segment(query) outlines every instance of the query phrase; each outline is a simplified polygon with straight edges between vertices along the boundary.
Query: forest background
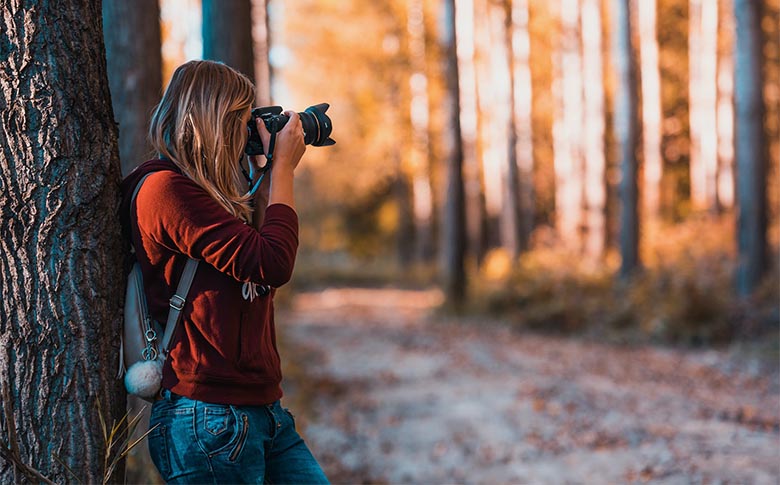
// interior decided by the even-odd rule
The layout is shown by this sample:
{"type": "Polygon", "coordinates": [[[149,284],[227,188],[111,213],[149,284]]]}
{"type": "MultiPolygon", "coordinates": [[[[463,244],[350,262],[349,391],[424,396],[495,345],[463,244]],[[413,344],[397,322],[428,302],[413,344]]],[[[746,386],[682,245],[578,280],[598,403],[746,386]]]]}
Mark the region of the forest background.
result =
{"type": "Polygon", "coordinates": [[[80,32],[104,33],[106,52],[86,50],[90,70],[81,78],[105,80],[100,62],[105,58],[123,175],[150,156],[145,137],[147,118],[176,66],[193,57],[223,60],[258,80],[257,105],[279,104],[295,110],[328,101],[337,145],[327,148],[310,147],[298,172],[297,197],[302,239],[295,274],[284,300],[305,289],[341,286],[435,288],[440,313],[495,319],[512,328],[577,335],[605,342],[678,344],[697,347],[746,346],[777,363],[780,284],[778,256],[780,245],[780,4],[777,0],[539,1],[454,0],[305,1],[138,0],[101,2],[88,2],[44,2],[37,6],[3,5],[3,119],[2,198],[3,392],[4,477],[15,477],[27,468],[8,465],[20,455],[15,428],[36,430],[18,438],[37,469],[67,478],[53,450],[90,482],[102,477],[99,460],[75,452],[78,432],[86,434],[89,451],[100,448],[94,396],[117,419],[125,407],[121,392],[106,385],[111,352],[97,352],[98,361],[85,363],[88,349],[69,345],[88,334],[104,349],[115,350],[118,297],[117,284],[77,278],[71,272],[100,270],[82,260],[97,247],[118,262],[119,246],[100,208],[111,207],[113,164],[111,121],[99,117],[106,91],[70,89],[76,102],[60,104],[48,126],[19,107],[50,96],[34,79],[51,63],[73,77],[79,50],[63,42],[63,57],[18,53],[45,51],[57,42],[30,42],[33,35],[65,36],[80,32]],[[90,180],[79,170],[57,172],[71,149],[91,144],[75,156],[106,161],[90,180]],[[109,239],[108,246],[79,247],[93,232],[109,239]],[[77,137],[67,123],[89,125],[94,136],[77,137]],[[53,183],[42,175],[67,173],[70,183],[53,183]],[[77,220],[88,204],[97,212],[77,220]],[[103,302],[93,308],[83,303],[91,297],[103,302]],[[93,189],[107,199],[94,204],[93,189]],[[89,27],[60,29],[82,22],[89,27]]]}

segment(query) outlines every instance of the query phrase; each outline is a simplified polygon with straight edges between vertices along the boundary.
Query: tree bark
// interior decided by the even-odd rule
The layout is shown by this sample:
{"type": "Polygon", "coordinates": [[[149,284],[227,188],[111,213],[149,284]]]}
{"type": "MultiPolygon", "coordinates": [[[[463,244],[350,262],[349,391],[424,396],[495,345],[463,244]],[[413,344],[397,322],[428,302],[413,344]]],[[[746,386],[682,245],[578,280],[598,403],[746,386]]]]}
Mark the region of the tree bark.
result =
{"type": "Polygon", "coordinates": [[[639,268],[638,237],[639,233],[637,203],[638,196],[637,183],[637,164],[636,157],[638,137],[637,102],[637,93],[634,54],[631,43],[632,21],[630,13],[630,0],[612,0],[613,65],[615,69],[615,88],[614,131],[621,168],[620,189],[619,243],[621,258],[620,277],[626,280],[639,268]]]}
{"type": "Polygon", "coordinates": [[[162,85],[162,67],[160,21],[160,11],[158,0],[141,0],[130,2],[123,0],[104,0],[102,9],[105,34],[106,54],[113,109],[119,124],[119,149],[123,177],[153,155],[147,136],[149,120],[153,109],[160,100],[162,85]]]}
{"type": "Polygon", "coordinates": [[[720,15],[717,86],[718,86],[717,119],[718,143],[717,149],[718,157],[718,165],[716,185],[717,189],[717,206],[719,211],[729,209],[734,206],[734,103],[734,56],[733,52],[734,44],[734,22],[731,0],[720,0],[719,7],[720,15]]]}
{"type": "MultiPolygon", "coordinates": [[[[0,139],[0,292],[0,380],[9,393],[2,401],[2,438],[6,442],[11,427],[16,429],[21,459],[57,483],[73,480],[52,456],[57,455],[86,483],[102,483],[104,446],[96,402],[100,402],[103,419],[109,424],[124,415],[125,397],[120,381],[114,378],[118,363],[119,328],[122,316],[123,280],[123,250],[118,219],[120,168],[118,159],[117,130],[111,109],[99,0],[28,0],[2,3],[3,26],[0,45],[0,115],[3,124],[0,139]]],[[[17,482],[19,478],[10,464],[0,460],[0,483],[17,482]]]]}
{"type": "Polygon", "coordinates": [[[767,207],[766,194],[767,146],[764,124],[765,109],[763,95],[761,24],[762,14],[761,2],[757,0],[734,0],[734,11],[736,26],[734,89],[736,121],[735,126],[735,147],[737,172],[738,224],[737,232],[738,246],[738,265],[736,279],[737,292],[742,296],[747,296],[756,288],[767,269],[767,207]]]}
{"type": "Polygon", "coordinates": [[[203,43],[203,55],[205,59],[220,61],[238,70],[254,81],[254,64],[252,30],[251,0],[202,0],[203,21],[202,25],[203,43]]]}
{"type": "Polygon", "coordinates": [[[446,87],[447,93],[445,102],[447,126],[444,131],[447,142],[444,157],[446,161],[446,198],[443,208],[441,239],[441,269],[446,303],[451,307],[457,308],[463,305],[466,292],[465,257],[465,242],[466,244],[463,169],[463,146],[460,117],[460,94],[458,56],[456,46],[455,0],[444,0],[444,20],[442,34],[442,45],[445,56],[446,87]]]}

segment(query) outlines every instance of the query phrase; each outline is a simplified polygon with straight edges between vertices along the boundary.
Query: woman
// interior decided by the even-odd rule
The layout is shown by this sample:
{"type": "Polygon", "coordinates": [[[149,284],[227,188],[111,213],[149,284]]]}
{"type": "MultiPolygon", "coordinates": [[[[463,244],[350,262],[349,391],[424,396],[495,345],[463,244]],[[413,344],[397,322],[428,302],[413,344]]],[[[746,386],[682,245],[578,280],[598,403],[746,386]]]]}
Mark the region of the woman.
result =
{"type": "MultiPolygon", "coordinates": [[[[282,395],[279,355],[276,346],[273,306],[275,290],[291,277],[298,243],[298,224],[293,195],[294,171],[305,150],[301,123],[296,112],[285,112],[291,119],[277,135],[269,184],[265,179],[256,194],[248,193],[243,158],[255,89],[249,79],[223,64],[209,61],[192,61],[178,67],[150,123],[150,140],[161,158],[144,163],[123,181],[124,206],[122,212],[143,273],[150,313],[158,322],[166,322],[170,301],[188,257],[200,261],[164,366],[161,395],[152,407],[149,440],[151,457],[166,482],[197,483],[327,483],[326,476],[297,432],[291,412],[279,405],[282,395]],[[150,172],[132,204],[131,197],[138,182],[150,172]]],[[[269,135],[262,121],[256,120],[267,150],[269,135]]]]}

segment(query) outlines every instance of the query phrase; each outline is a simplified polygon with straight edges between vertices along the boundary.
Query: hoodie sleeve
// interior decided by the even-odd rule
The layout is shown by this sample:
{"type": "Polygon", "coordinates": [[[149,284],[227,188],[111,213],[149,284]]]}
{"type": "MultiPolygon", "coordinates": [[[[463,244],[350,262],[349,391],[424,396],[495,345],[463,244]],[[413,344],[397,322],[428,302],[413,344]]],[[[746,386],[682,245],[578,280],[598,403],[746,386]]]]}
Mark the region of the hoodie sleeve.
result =
{"type": "Polygon", "coordinates": [[[230,214],[201,187],[185,176],[171,171],[161,171],[152,175],[147,179],[136,197],[136,209],[138,226],[141,234],[170,249],[177,250],[195,259],[202,260],[239,281],[250,282],[278,287],[288,282],[292,274],[298,243],[298,217],[293,208],[283,204],[273,204],[267,208],[264,222],[259,231],[230,214]]]}

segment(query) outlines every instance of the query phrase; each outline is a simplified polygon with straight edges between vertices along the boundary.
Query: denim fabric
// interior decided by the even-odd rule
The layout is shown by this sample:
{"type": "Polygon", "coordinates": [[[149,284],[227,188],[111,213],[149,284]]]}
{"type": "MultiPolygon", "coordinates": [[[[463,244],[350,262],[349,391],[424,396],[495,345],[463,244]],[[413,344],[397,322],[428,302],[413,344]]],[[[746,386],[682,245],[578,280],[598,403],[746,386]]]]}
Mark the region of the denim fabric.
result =
{"type": "Polygon", "coordinates": [[[169,483],[206,484],[230,483],[307,484],[328,484],[326,476],[295,428],[294,416],[277,401],[273,404],[257,406],[239,406],[207,403],[187,398],[164,390],[162,400],[156,401],[152,407],[150,425],[153,429],[148,437],[150,453],[153,461],[164,480],[169,483]]]}

